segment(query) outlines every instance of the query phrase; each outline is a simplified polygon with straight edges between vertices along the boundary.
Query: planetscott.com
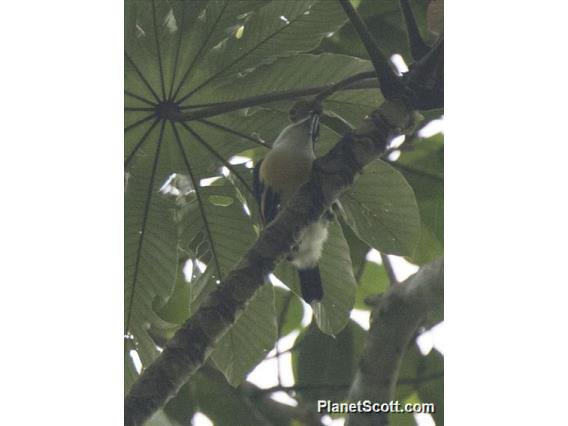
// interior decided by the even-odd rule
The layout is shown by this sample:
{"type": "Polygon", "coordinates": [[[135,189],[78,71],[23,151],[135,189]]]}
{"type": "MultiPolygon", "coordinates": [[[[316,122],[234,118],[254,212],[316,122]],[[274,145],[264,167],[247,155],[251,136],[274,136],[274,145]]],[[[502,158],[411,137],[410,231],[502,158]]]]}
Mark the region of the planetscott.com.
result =
{"type": "Polygon", "coordinates": [[[403,404],[398,401],[383,402],[381,403],[368,400],[347,403],[345,402],[340,403],[329,400],[318,400],[317,407],[318,413],[326,412],[329,413],[337,413],[341,414],[346,413],[377,413],[381,412],[386,413],[435,413],[435,404],[431,403],[409,403],[403,404]]]}

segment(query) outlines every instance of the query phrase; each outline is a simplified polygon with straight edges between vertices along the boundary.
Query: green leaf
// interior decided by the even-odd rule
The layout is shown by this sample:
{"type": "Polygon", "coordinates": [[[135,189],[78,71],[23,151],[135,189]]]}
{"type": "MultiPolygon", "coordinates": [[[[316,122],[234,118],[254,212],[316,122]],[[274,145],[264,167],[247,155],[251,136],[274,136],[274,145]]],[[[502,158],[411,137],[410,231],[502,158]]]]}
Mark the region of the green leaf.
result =
{"type": "Polygon", "coordinates": [[[416,383],[409,383],[417,378],[419,374],[418,371],[421,360],[424,358],[416,344],[410,344],[405,353],[402,362],[399,372],[399,382],[397,386],[395,395],[397,400],[403,401],[416,391],[416,383]]]}
{"type": "Polygon", "coordinates": [[[389,413],[389,426],[416,426],[417,424],[413,413],[389,413]]]}
{"type": "MultiPolygon", "coordinates": [[[[422,401],[435,404],[436,411],[432,414],[436,422],[436,425],[443,425],[444,419],[444,381],[442,376],[435,379],[422,382],[417,386],[417,391],[422,401]]],[[[434,349],[421,361],[423,361],[419,367],[419,374],[423,376],[430,376],[437,375],[444,371],[444,356],[434,349]]]]}
{"type": "Polygon", "coordinates": [[[385,292],[389,285],[389,279],[383,266],[369,261],[364,264],[362,275],[358,283],[358,285],[355,302],[355,308],[365,310],[369,310],[369,306],[365,303],[365,299],[369,296],[385,292]]]}
{"type": "Polygon", "coordinates": [[[139,375],[136,369],[133,361],[130,355],[130,351],[134,349],[134,345],[132,343],[130,339],[125,339],[124,346],[124,391],[126,395],[132,385],[137,379],[139,375]]]}
{"type": "Polygon", "coordinates": [[[173,292],[166,304],[157,311],[160,317],[167,322],[179,325],[183,324],[190,317],[191,284],[187,282],[183,271],[185,261],[179,264],[176,282],[173,292]]]}
{"type": "MultiPolygon", "coordinates": [[[[367,261],[366,257],[371,248],[368,244],[363,241],[352,231],[351,227],[346,224],[341,219],[341,227],[346,240],[349,246],[351,261],[353,267],[354,275],[357,281],[359,280],[363,272],[363,269],[367,261]]],[[[339,209],[341,215],[343,213],[341,209],[339,209]]]]}
{"type": "Polygon", "coordinates": [[[233,386],[237,386],[245,379],[247,374],[264,358],[266,354],[275,344],[277,337],[276,315],[274,301],[274,294],[272,286],[265,284],[255,295],[244,312],[234,325],[221,339],[216,346],[211,356],[216,365],[223,373],[229,383],[233,386]]]}
{"type": "MultiPolygon", "coordinates": [[[[433,415],[437,425],[443,425],[443,374],[444,368],[443,361],[443,357],[437,350],[432,350],[427,356],[423,356],[416,345],[411,345],[405,353],[399,374],[399,383],[396,390],[395,399],[402,401],[414,397],[418,402],[435,403],[436,411],[433,415]]],[[[390,417],[393,419],[404,416],[395,415],[390,417]]]]}
{"type": "MultiPolygon", "coordinates": [[[[323,300],[315,304],[314,313],[318,326],[324,333],[334,335],[340,332],[349,320],[349,315],[354,303],[356,286],[349,254],[349,248],[338,222],[333,220],[329,226],[329,236],[323,247],[322,257],[319,264],[324,292],[323,300]]],[[[275,275],[301,297],[301,293],[297,270],[287,262],[281,262],[275,270],[275,275]]]]}
{"type": "MultiPolygon", "coordinates": [[[[308,54],[301,54],[279,59],[272,63],[261,66],[251,72],[241,76],[236,76],[228,82],[214,87],[215,97],[220,101],[232,101],[258,95],[325,86],[362,72],[372,71],[372,66],[369,61],[345,55],[327,54],[316,55],[308,54]]],[[[344,131],[331,121],[334,117],[338,117],[350,128],[360,124],[365,116],[380,104],[382,97],[379,90],[371,89],[336,92],[324,101],[325,116],[321,123],[327,126],[331,125],[338,128],[334,133],[322,128],[320,142],[316,147],[319,155],[324,153],[337,143],[338,137],[344,131]]],[[[279,130],[288,124],[287,118],[288,112],[294,101],[290,100],[270,104],[269,108],[280,113],[283,120],[280,125],[279,130]]],[[[278,135],[276,134],[265,140],[271,141],[278,135]]]]}
{"type": "Polygon", "coordinates": [[[163,410],[167,415],[169,419],[181,425],[190,425],[193,417],[196,411],[196,402],[191,393],[191,386],[186,383],[179,391],[166,405],[163,410]]]}
{"type": "Polygon", "coordinates": [[[280,337],[284,337],[293,331],[298,329],[301,327],[301,323],[303,316],[303,307],[299,298],[293,293],[277,287],[274,287],[277,318],[279,319],[280,337]]]}
{"type": "Polygon", "coordinates": [[[308,0],[298,0],[293,2],[276,0],[267,3],[250,16],[244,24],[244,29],[242,38],[232,37],[228,38],[225,43],[219,44],[206,55],[205,59],[209,74],[196,86],[195,93],[202,87],[222,78],[232,77],[240,72],[247,72],[261,64],[270,62],[277,58],[311,50],[315,48],[327,34],[338,29],[346,22],[346,18],[340,6],[335,2],[308,0]]]}
{"type": "Polygon", "coordinates": [[[377,160],[366,166],[352,188],[341,197],[341,203],[349,218],[349,223],[356,235],[371,246],[384,253],[407,256],[412,254],[418,242],[420,230],[420,218],[415,196],[412,189],[400,172],[381,160],[377,160]]]}
{"type": "MultiPolygon", "coordinates": [[[[126,10],[136,16],[126,20],[136,22],[137,28],[132,36],[132,24],[127,30],[125,41],[126,68],[127,74],[132,70],[133,84],[138,84],[138,89],[134,93],[156,101],[172,97],[179,98],[201,76],[205,75],[202,63],[205,57],[215,45],[231,36],[233,26],[243,21],[242,15],[253,11],[262,5],[261,1],[212,0],[207,2],[199,1],[184,1],[145,0],[130,2],[136,5],[126,10]]],[[[127,84],[125,88],[131,92],[134,87],[127,84]]]]}
{"type": "Polygon", "coordinates": [[[363,348],[367,333],[354,321],[350,320],[345,327],[337,336],[333,337],[324,334],[312,323],[304,332],[299,335],[295,346],[298,345],[298,350],[293,353],[292,360],[295,383],[303,388],[297,392],[303,401],[314,402],[319,399],[330,399],[334,401],[341,401],[345,399],[356,370],[361,352],[363,348]]]}
{"type": "MultiPolygon", "coordinates": [[[[222,98],[226,101],[270,93],[317,87],[337,82],[352,75],[374,70],[370,61],[346,55],[324,53],[319,55],[309,54],[299,54],[279,59],[269,64],[265,64],[246,74],[236,76],[233,80],[219,84],[215,89],[222,98]]],[[[377,90],[369,91],[377,98],[381,93],[377,90]]]]}
{"type": "Polygon", "coordinates": [[[177,422],[172,422],[170,419],[163,410],[157,410],[147,421],[145,424],[147,426],[177,426],[177,422]]]}
{"type": "MultiPolygon", "coordinates": [[[[390,426],[416,426],[417,424],[413,413],[390,413],[388,418],[390,426]]],[[[410,403],[412,404],[422,402],[416,392],[413,392],[405,398],[400,400],[402,404],[410,403]]]]}
{"type": "Polygon", "coordinates": [[[251,408],[251,402],[240,389],[236,389],[228,384],[220,373],[211,368],[204,367],[208,370],[206,375],[202,373],[195,374],[190,382],[191,394],[196,402],[197,410],[203,413],[209,417],[215,426],[232,426],[236,425],[257,426],[266,426],[266,423],[262,423],[251,408]]]}
{"type": "Polygon", "coordinates": [[[362,89],[360,90],[351,90],[339,91],[330,96],[325,103],[326,113],[331,113],[339,116],[353,127],[356,127],[362,124],[364,118],[373,110],[377,108],[384,101],[380,91],[372,89],[362,89]]]}
{"type": "Polygon", "coordinates": [[[366,257],[371,249],[370,246],[357,237],[350,227],[346,224],[342,225],[342,229],[349,244],[352,262],[357,285],[354,308],[362,310],[368,310],[371,308],[364,302],[368,296],[378,294],[384,292],[387,288],[389,284],[389,279],[383,266],[371,261],[367,261],[366,257]]]}
{"type": "Polygon", "coordinates": [[[394,167],[401,171],[415,192],[422,222],[420,241],[411,257],[416,264],[425,264],[443,255],[444,201],[444,182],[443,175],[444,171],[443,154],[443,134],[438,134],[430,138],[419,140],[414,143],[412,150],[404,151],[396,162],[391,163],[394,167]]]}
{"type": "Polygon", "coordinates": [[[187,247],[190,252],[196,253],[196,257],[206,264],[210,264],[211,280],[222,281],[230,270],[254,242],[256,237],[250,218],[245,212],[241,204],[236,201],[236,195],[234,189],[224,178],[224,186],[219,185],[203,187],[197,186],[194,198],[183,207],[183,215],[180,223],[182,246],[187,247]],[[231,203],[225,202],[223,206],[210,202],[212,196],[225,200],[232,199],[231,203]]]}
{"type": "MultiPolygon", "coordinates": [[[[125,273],[125,330],[132,335],[143,365],[147,365],[157,356],[157,350],[147,331],[149,327],[164,330],[172,326],[159,318],[152,308],[155,298],[168,299],[175,285],[177,262],[177,237],[176,228],[173,218],[173,203],[159,194],[160,181],[165,178],[167,162],[159,163],[150,157],[139,156],[131,170],[125,194],[125,273]]],[[[163,141],[161,132],[154,142],[155,158],[160,157],[163,141]]]]}

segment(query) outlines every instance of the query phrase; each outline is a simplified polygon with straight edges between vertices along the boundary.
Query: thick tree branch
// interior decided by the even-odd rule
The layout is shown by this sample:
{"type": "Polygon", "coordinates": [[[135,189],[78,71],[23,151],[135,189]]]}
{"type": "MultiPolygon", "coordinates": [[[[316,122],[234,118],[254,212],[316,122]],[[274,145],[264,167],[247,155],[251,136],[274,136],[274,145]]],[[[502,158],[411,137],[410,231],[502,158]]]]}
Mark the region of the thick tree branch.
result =
{"type": "MultiPolygon", "coordinates": [[[[393,401],[399,371],[405,351],[419,327],[424,323],[432,312],[443,305],[443,260],[440,259],[422,267],[419,271],[403,282],[392,287],[384,294],[379,303],[372,311],[368,340],[360,362],[359,368],[349,393],[349,400],[353,402],[367,400],[380,403],[393,401]]],[[[349,414],[345,426],[379,426],[387,424],[387,413],[369,413],[367,414],[349,414]]]]}
{"type": "Polygon", "coordinates": [[[329,153],[315,161],[310,181],[303,185],[272,223],[264,229],[257,241],[216,290],[212,292],[194,315],[182,326],[168,343],[156,361],[145,369],[125,399],[125,425],[130,426],[140,425],[177,393],[180,388],[204,362],[211,353],[215,344],[234,323],[255,293],[264,282],[264,277],[273,270],[277,262],[291,250],[301,230],[318,219],[352,183],[356,174],[366,165],[383,154],[389,138],[409,130],[413,123],[414,114],[404,103],[387,101],[377,110],[371,113],[353,133],[344,136],[329,153]]]}
{"type": "Polygon", "coordinates": [[[172,112],[172,119],[178,121],[189,121],[219,115],[225,113],[247,108],[285,100],[292,100],[301,98],[307,96],[324,94],[328,96],[335,91],[342,90],[352,90],[378,88],[378,84],[374,72],[362,72],[349,77],[336,83],[315,87],[294,90],[275,92],[232,101],[206,105],[184,106],[180,107],[181,112],[172,112]],[[183,111],[190,109],[190,111],[183,111]]]}

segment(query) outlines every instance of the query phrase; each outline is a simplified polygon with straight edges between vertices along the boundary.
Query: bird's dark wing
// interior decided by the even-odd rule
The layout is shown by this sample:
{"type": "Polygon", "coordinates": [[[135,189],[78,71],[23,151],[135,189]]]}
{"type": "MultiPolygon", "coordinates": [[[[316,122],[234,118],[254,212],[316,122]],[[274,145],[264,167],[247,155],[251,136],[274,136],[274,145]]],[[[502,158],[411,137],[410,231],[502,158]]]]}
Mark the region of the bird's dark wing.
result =
{"type": "Polygon", "coordinates": [[[254,166],[253,173],[253,188],[252,186],[253,191],[253,195],[260,207],[262,195],[263,189],[264,191],[264,186],[260,179],[260,167],[262,163],[262,159],[254,166]]]}
{"type": "Polygon", "coordinates": [[[255,166],[253,170],[253,194],[259,206],[260,214],[263,224],[266,225],[272,221],[277,215],[280,202],[280,196],[276,193],[268,186],[264,185],[260,177],[260,168],[262,161],[261,159],[255,166]]]}

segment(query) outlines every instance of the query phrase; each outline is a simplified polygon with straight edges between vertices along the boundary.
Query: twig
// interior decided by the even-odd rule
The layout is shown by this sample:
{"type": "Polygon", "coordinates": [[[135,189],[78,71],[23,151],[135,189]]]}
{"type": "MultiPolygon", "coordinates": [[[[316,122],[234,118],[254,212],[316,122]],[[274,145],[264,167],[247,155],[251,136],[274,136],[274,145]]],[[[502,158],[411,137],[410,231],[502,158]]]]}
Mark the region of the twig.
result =
{"type": "Polygon", "coordinates": [[[389,257],[385,254],[381,252],[380,255],[382,260],[383,266],[384,267],[386,272],[389,279],[390,286],[393,286],[399,284],[399,282],[394,271],[392,264],[389,257]]]}
{"type": "Polygon", "coordinates": [[[214,104],[209,104],[179,107],[182,110],[192,109],[192,111],[186,112],[179,112],[173,113],[172,119],[179,121],[189,121],[213,116],[242,109],[279,101],[296,99],[312,95],[317,95],[323,93],[331,94],[329,90],[357,90],[362,89],[377,88],[377,82],[374,77],[374,73],[368,72],[362,72],[349,77],[339,82],[322,86],[286,91],[275,92],[232,101],[214,104]],[[348,85],[343,85],[346,80],[348,85]]]}
{"type": "MultiPolygon", "coordinates": [[[[285,386],[279,385],[263,389],[258,389],[257,393],[262,395],[265,394],[271,394],[277,392],[288,392],[286,393],[301,391],[309,391],[322,389],[329,390],[342,390],[350,387],[352,383],[348,383],[344,384],[310,384],[285,386]]],[[[397,381],[397,385],[411,385],[418,384],[445,377],[443,371],[427,375],[410,378],[401,378],[397,381]]]]}

